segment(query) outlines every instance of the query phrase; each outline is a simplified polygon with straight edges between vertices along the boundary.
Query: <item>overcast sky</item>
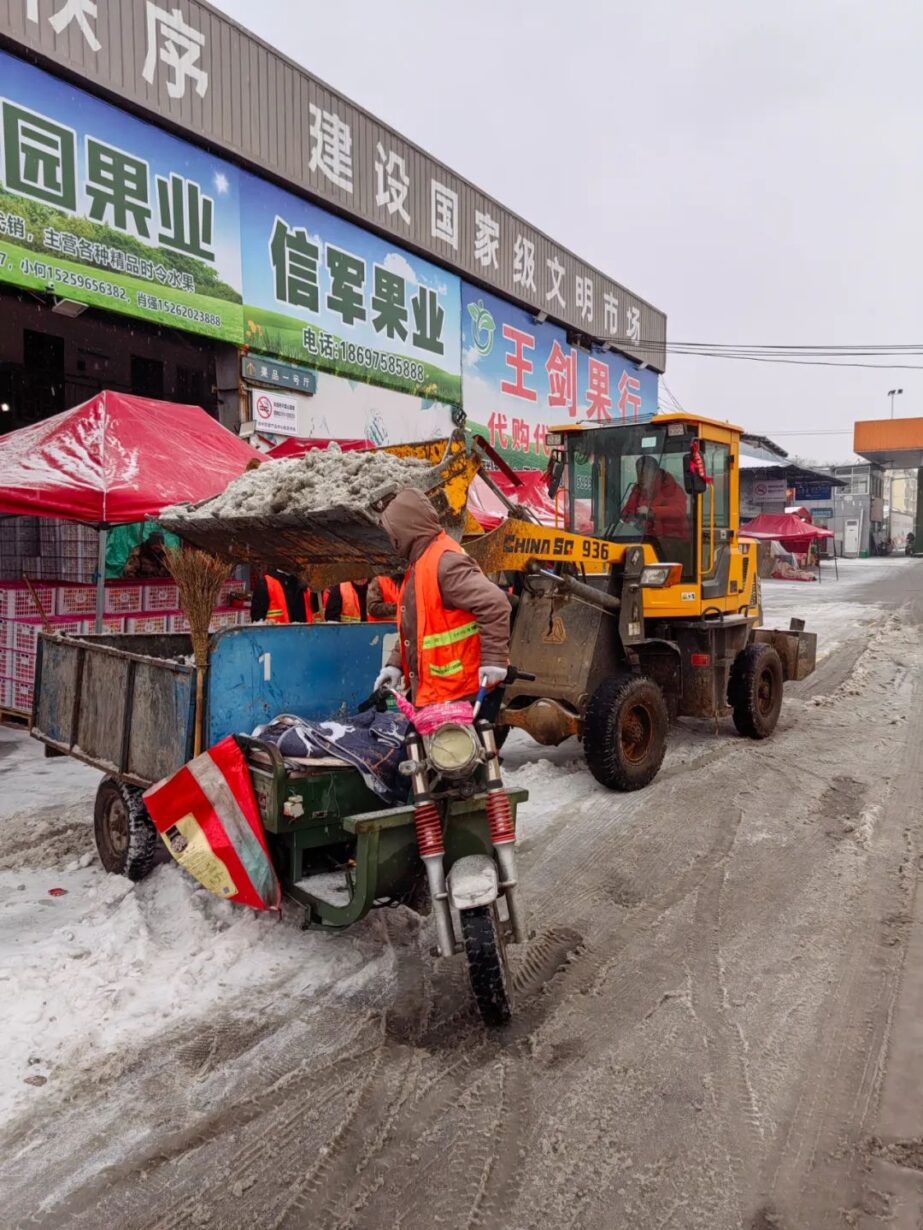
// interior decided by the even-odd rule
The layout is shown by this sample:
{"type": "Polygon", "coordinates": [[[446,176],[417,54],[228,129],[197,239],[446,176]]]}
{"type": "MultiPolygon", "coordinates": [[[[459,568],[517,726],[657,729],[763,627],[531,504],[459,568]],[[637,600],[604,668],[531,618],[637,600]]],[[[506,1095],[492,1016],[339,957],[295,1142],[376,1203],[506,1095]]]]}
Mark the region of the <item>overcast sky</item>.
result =
{"type": "MultiPolygon", "coordinates": [[[[861,0],[737,0],[533,1],[345,0],[217,0],[218,7],[667,314],[670,341],[762,343],[908,343],[922,340],[920,223],[922,214],[923,4],[861,0]]],[[[665,381],[684,406],[772,436],[789,451],[821,462],[851,459],[852,421],[889,415],[888,389],[902,385],[895,415],[923,415],[923,372],[800,367],[669,356],[665,381]]]]}

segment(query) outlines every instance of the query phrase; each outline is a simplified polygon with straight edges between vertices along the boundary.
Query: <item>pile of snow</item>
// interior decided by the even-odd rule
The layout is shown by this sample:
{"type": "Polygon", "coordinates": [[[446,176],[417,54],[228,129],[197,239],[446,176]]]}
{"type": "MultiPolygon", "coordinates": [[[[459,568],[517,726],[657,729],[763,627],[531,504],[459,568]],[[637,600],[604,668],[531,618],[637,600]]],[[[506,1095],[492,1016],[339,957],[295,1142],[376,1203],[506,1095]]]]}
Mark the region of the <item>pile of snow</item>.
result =
{"type": "Polygon", "coordinates": [[[317,449],[298,457],[265,463],[232,481],[224,492],[194,508],[179,504],[165,510],[164,517],[201,518],[265,517],[286,514],[307,514],[338,506],[367,508],[371,492],[391,485],[425,487],[433,469],[424,461],[416,458],[400,458],[387,452],[358,450],[345,453],[333,442],[325,449],[317,449]]]}
{"type": "Polygon", "coordinates": [[[26,869],[0,871],[0,996],[4,1004],[4,1062],[0,1079],[0,1119],[46,1084],[52,1089],[103,1064],[112,1054],[154,1042],[160,1034],[194,1030],[202,1023],[228,1012],[239,1018],[272,1013],[274,1004],[313,996],[336,987],[337,995],[349,994],[385,972],[392,958],[359,936],[335,940],[302,932],[296,921],[245,910],[213,897],[172,864],[161,865],[141,885],[103,872],[91,851],[65,871],[26,869]]]}
{"type": "Polygon", "coordinates": [[[62,1090],[111,1061],[127,1062],[139,1046],[153,1047],[182,1030],[190,1037],[215,1019],[272,1019],[324,994],[348,998],[390,974],[398,957],[376,935],[374,918],[342,937],[301,932],[299,910],[280,920],[215,899],[172,862],[163,863],[141,884],[104,873],[93,840],[93,800],[101,774],[70,759],[44,759],[42,747],[23,732],[0,728],[0,1002],[3,1006],[3,1062],[0,1066],[0,1122],[37,1099],[62,1090]]]}

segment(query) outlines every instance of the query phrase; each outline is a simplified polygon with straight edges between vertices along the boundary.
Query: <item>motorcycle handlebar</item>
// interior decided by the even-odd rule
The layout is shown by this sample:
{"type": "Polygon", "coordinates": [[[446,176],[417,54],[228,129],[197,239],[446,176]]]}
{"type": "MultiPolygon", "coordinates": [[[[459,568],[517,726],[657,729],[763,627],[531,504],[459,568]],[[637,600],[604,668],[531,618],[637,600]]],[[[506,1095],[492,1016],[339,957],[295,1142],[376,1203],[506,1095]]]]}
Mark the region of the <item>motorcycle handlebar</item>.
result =
{"type": "Polygon", "coordinates": [[[537,675],[523,671],[513,666],[510,666],[505,681],[508,685],[520,680],[527,682],[532,682],[536,681],[537,675]]]}

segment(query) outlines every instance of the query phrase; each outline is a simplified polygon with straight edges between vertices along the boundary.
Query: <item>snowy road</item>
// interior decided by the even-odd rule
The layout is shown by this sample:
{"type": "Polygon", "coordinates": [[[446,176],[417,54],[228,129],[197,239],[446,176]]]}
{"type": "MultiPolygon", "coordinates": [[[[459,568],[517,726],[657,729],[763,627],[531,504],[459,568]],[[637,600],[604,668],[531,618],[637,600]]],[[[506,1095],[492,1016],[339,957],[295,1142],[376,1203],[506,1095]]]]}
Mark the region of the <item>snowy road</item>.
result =
{"type": "Polygon", "coordinates": [[[341,940],[300,933],[293,918],[277,924],[215,901],[167,864],[139,887],[103,876],[91,855],[94,774],[0,730],[0,990],[5,1040],[0,1082],[0,1225],[98,1229],[447,1227],[816,1230],[837,1226],[919,1228],[923,1214],[923,1112],[917,1093],[923,1053],[923,901],[915,891],[922,858],[923,565],[900,558],[842,563],[840,582],[765,584],[767,623],[802,614],[822,638],[815,677],[788,690],[777,736],[759,745],[701,724],[676,727],[662,774],[648,790],[624,797],[603,792],[584,770],[573,742],[546,754],[518,735],[506,748],[507,777],[532,791],[521,817],[521,868],[535,938],[518,964],[519,1016],[505,1035],[486,1035],[468,1011],[460,965],[433,965],[428,931],[407,911],[381,911],[341,940]]]}

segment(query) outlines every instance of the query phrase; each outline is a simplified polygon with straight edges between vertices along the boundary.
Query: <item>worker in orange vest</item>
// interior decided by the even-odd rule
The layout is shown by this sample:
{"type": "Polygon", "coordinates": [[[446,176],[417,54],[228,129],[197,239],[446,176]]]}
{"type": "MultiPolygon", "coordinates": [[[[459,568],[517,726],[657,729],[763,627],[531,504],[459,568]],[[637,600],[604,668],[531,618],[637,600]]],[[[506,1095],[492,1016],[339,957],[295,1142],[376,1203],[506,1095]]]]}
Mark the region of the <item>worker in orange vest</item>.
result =
{"type": "Polygon", "coordinates": [[[296,623],[312,623],[317,609],[317,599],[308,588],[293,575],[278,569],[268,569],[254,586],[251,602],[251,621],[283,624],[296,623]]]}
{"type": "Polygon", "coordinates": [[[367,599],[368,622],[391,622],[396,621],[400,590],[404,577],[383,575],[374,577],[369,584],[367,599]]]}
{"type": "Polygon", "coordinates": [[[406,678],[416,707],[474,698],[483,679],[491,689],[503,683],[509,668],[510,604],[505,594],[485,576],[475,561],[443,530],[431,502],[417,489],[406,489],[398,494],[382,515],[382,523],[397,552],[408,559],[410,566],[400,595],[398,610],[399,644],[375,684],[375,690],[385,685],[396,687],[406,678]]]}
{"type": "Polygon", "coordinates": [[[325,617],[328,622],[359,623],[367,620],[367,598],[370,582],[366,579],[355,582],[344,582],[331,588],[325,606],[325,617]]]}

